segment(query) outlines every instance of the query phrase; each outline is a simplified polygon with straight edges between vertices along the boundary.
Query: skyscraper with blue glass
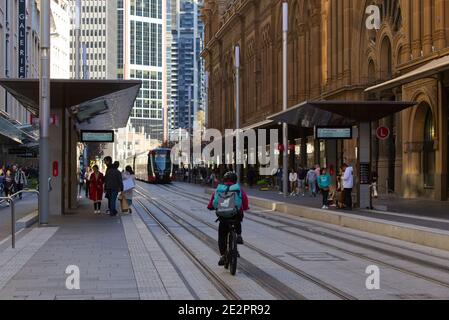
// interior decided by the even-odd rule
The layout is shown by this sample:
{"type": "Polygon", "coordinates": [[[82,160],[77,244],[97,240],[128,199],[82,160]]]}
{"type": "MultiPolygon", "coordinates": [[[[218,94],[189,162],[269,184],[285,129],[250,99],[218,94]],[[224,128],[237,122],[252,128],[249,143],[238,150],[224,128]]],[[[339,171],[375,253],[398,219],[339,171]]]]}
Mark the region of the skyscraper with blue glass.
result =
{"type": "Polygon", "coordinates": [[[167,113],[168,106],[167,99],[167,47],[166,43],[167,13],[167,0],[118,0],[118,28],[119,32],[117,44],[118,50],[117,62],[118,66],[118,77],[126,79],[137,79],[142,81],[142,86],[130,118],[131,125],[140,131],[143,127],[145,132],[152,139],[156,139],[162,142],[165,138],[167,113]]]}
{"type": "Polygon", "coordinates": [[[204,65],[200,55],[203,45],[203,35],[204,29],[203,24],[200,18],[200,9],[202,5],[202,1],[196,0],[171,0],[171,20],[172,44],[171,76],[172,80],[171,85],[171,95],[173,110],[171,113],[170,124],[171,129],[183,128],[187,129],[193,126],[194,119],[197,112],[203,109],[204,84],[204,65]]]}

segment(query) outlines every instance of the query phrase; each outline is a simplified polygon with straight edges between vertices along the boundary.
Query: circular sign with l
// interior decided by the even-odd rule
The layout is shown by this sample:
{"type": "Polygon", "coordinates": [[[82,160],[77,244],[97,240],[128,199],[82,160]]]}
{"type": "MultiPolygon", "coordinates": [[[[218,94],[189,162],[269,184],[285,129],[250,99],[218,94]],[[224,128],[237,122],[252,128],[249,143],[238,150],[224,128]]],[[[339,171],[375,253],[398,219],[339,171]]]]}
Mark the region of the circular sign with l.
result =
{"type": "Polygon", "coordinates": [[[384,126],[380,127],[376,130],[376,132],[377,138],[381,140],[385,140],[389,138],[390,136],[390,129],[387,127],[382,127],[384,126]]]}

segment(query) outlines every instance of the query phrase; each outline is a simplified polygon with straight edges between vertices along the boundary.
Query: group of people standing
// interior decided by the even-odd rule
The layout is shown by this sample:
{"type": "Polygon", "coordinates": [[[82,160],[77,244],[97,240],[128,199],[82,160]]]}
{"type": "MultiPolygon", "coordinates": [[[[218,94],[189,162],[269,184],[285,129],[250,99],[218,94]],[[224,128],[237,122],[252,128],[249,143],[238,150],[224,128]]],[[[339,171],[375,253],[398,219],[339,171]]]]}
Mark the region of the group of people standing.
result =
{"type": "MultiPolygon", "coordinates": [[[[133,191],[135,187],[135,176],[131,167],[127,166],[123,172],[119,172],[120,162],[113,162],[112,157],[105,157],[104,162],[107,168],[105,174],[99,171],[99,167],[96,165],[86,171],[87,176],[80,173],[80,177],[84,178],[86,185],[86,193],[90,200],[94,201],[94,214],[101,214],[101,206],[103,199],[103,195],[108,201],[108,209],[106,213],[108,213],[112,216],[116,216],[118,214],[117,205],[117,200],[120,196],[121,200],[127,202],[126,210],[128,213],[132,213],[132,207],[133,191]]],[[[124,211],[124,207],[122,204],[122,212],[124,211]]]]}
{"type": "MultiPolygon", "coordinates": [[[[1,167],[0,170],[0,196],[4,195],[6,197],[10,197],[14,194],[19,192],[27,186],[28,182],[27,175],[22,167],[15,165],[9,168],[1,167]]],[[[19,194],[19,198],[22,199],[22,194],[19,194]]]]}
{"type": "MultiPolygon", "coordinates": [[[[354,175],[353,168],[347,164],[343,164],[340,169],[340,171],[337,175],[336,184],[333,189],[331,175],[328,170],[317,165],[313,168],[307,169],[301,166],[296,170],[292,169],[289,174],[290,190],[290,196],[296,196],[300,195],[305,196],[307,188],[311,197],[316,197],[321,192],[323,200],[322,203],[322,209],[329,209],[329,202],[333,200],[338,208],[350,210],[352,209],[352,191],[354,184],[354,175]]],[[[280,187],[282,184],[282,169],[279,169],[277,174],[280,187]]],[[[280,193],[282,193],[282,188],[280,188],[280,193]]]]}

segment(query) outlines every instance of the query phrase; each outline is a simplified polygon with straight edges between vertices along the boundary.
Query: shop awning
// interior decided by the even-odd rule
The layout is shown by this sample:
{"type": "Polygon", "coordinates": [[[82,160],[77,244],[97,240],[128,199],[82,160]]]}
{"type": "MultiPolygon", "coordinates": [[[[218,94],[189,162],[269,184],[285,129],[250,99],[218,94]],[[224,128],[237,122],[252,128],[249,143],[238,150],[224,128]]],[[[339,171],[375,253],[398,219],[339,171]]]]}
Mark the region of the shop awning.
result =
{"type": "Polygon", "coordinates": [[[373,92],[385,90],[400,86],[414,81],[423,78],[429,77],[444,71],[449,70],[449,55],[436,59],[410,72],[403,75],[387,81],[368,88],[364,92],[373,92]]]}
{"type": "MultiPolygon", "coordinates": [[[[58,80],[52,79],[50,88],[51,104],[51,109],[67,109],[72,116],[77,120],[79,128],[84,130],[99,129],[107,130],[121,128],[126,126],[128,119],[141,85],[141,81],[135,80],[58,80]]],[[[37,117],[39,113],[39,79],[0,79],[0,85],[4,88],[29,111],[37,117]]]]}
{"type": "Polygon", "coordinates": [[[267,118],[278,123],[286,123],[297,126],[307,128],[312,128],[316,126],[336,126],[355,125],[361,122],[369,122],[378,120],[384,118],[389,115],[399,112],[409,107],[416,105],[416,102],[392,101],[312,101],[310,102],[306,101],[285,111],[280,112],[267,118]]]}
{"type": "Polygon", "coordinates": [[[272,120],[265,120],[253,124],[243,128],[241,129],[244,131],[255,129],[262,129],[274,123],[273,122],[272,120]]]}

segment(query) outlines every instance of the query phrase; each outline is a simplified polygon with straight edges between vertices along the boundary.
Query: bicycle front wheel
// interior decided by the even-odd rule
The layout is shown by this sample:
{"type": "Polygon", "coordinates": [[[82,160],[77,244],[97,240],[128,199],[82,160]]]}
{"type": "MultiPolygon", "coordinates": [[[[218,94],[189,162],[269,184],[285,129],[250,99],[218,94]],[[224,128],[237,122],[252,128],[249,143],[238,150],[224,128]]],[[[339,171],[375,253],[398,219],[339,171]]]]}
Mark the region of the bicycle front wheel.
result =
{"type": "Polygon", "coordinates": [[[237,267],[237,262],[238,254],[237,247],[236,234],[235,232],[231,232],[230,240],[229,242],[230,262],[229,260],[230,266],[230,272],[233,277],[236,273],[237,267]]]}

